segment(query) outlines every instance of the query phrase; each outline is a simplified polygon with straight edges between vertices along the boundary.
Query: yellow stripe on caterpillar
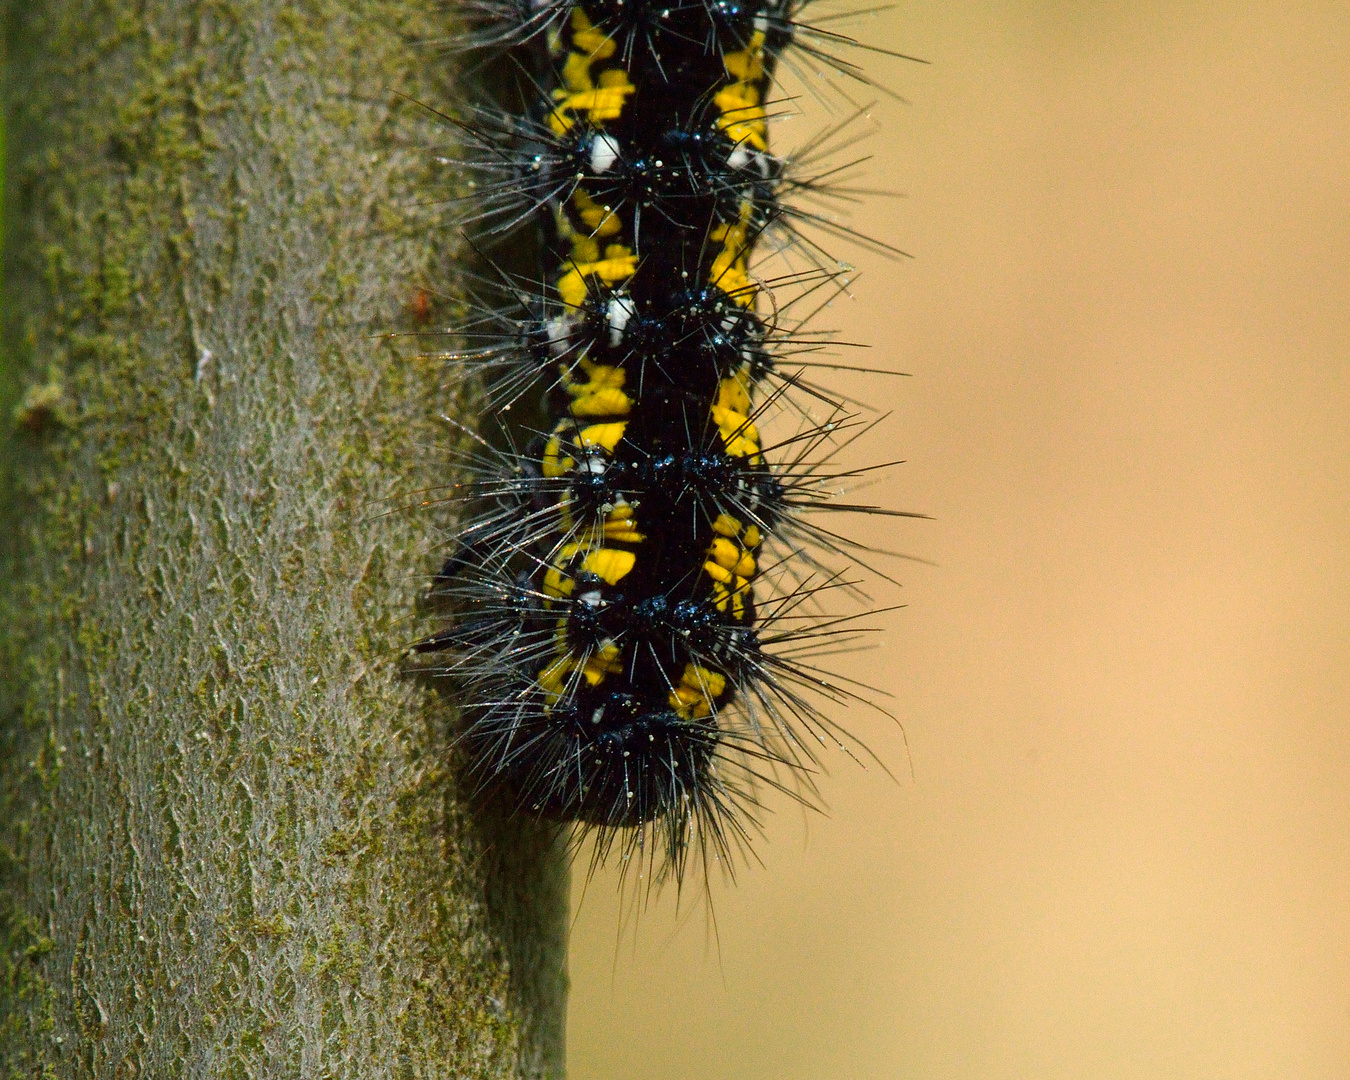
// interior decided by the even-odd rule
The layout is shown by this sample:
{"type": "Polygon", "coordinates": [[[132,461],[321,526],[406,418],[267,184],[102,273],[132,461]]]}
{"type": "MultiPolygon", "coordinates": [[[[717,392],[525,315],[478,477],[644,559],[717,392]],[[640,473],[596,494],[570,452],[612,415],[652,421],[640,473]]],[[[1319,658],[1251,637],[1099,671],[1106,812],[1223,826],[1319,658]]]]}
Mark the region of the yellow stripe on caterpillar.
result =
{"type": "Polygon", "coordinates": [[[566,100],[570,97],[589,92],[594,90],[594,82],[590,71],[591,59],[580,52],[573,51],[568,54],[563,66],[562,73],[563,90],[554,92],[555,100],[566,100]]]}
{"type": "Polygon", "coordinates": [[[724,54],[724,65],[728,73],[740,82],[757,82],[765,76],[764,63],[764,49],[766,33],[757,29],[744,49],[724,54]]]}
{"type": "Polygon", "coordinates": [[[723,408],[715,406],[712,410],[712,419],[718,426],[728,456],[742,458],[757,458],[760,452],[759,435],[756,426],[742,414],[723,408]]]}
{"type": "MultiPolygon", "coordinates": [[[[617,49],[617,44],[605,34],[594,27],[585,13],[578,8],[574,8],[571,15],[572,34],[570,50],[563,65],[561,77],[566,92],[581,93],[594,89],[595,83],[591,70],[594,65],[613,56],[617,49]]],[[[562,40],[558,39],[557,48],[561,47],[562,40]]]]}
{"type": "Polygon", "coordinates": [[[610,585],[614,585],[632,570],[636,562],[636,553],[616,548],[601,548],[587,555],[582,564],[584,570],[600,578],[610,585]]]}
{"type": "MultiPolygon", "coordinates": [[[[599,551],[606,550],[606,544],[612,542],[638,544],[646,541],[646,535],[638,530],[632,507],[625,503],[620,506],[608,508],[603,515],[599,528],[589,527],[578,533],[578,544],[586,548],[593,548],[599,551]]],[[[564,511],[565,522],[570,526],[570,511],[564,511]]]]}
{"type": "Polygon", "coordinates": [[[637,90],[627,79],[626,72],[602,72],[602,85],[595,89],[571,93],[554,91],[555,107],[550,111],[549,120],[550,128],[556,136],[563,137],[576,122],[577,114],[584,113],[591,124],[598,126],[616,119],[621,115],[628,97],[637,90]],[[604,85],[605,77],[616,73],[620,79],[608,80],[609,85],[604,85]]]}
{"type": "Polygon", "coordinates": [[[575,667],[575,661],[569,654],[557,658],[539,672],[536,677],[537,684],[544,690],[549,706],[555,704],[562,695],[565,679],[575,667]]]}
{"type": "MultiPolygon", "coordinates": [[[[572,42],[573,46],[579,53],[586,54],[594,61],[607,59],[614,55],[618,44],[596,27],[580,7],[574,7],[571,12],[572,42]]],[[[764,36],[760,34],[760,45],[764,36]]]]}
{"type": "Polygon", "coordinates": [[[549,115],[550,129],[559,137],[565,135],[583,112],[592,125],[601,126],[620,117],[629,97],[637,90],[623,69],[610,69],[600,72],[593,85],[589,68],[591,61],[576,52],[570,53],[564,67],[564,80],[567,85],[551,92],[555,104],[549,115]]]}
{"type": "Polygon", "coordinates": [[[623,669],[620,660],[620,646],[612,639],[606,639],[598,649],[589,652],[579,666],[586,681],[591,686],[599,685],[607,674],[617,674],[623,669]]]}
{"type": "Polygon", "coordinates": [[[715,284],[740,306],[753,307],[758,289],[748,276],[748,260],[753,241],[749,235],[755,205],[749,200],[744,200],[740,206],[738,222],[718,225],[710,232],[711,239],[722,244],[710,267],[710,281],[715,284]]]}
{"type": "Polygon", "coordinates": [[[711,715],[715,710],[717,699],[724,693],[726,686],[726,677],[716,671],[689,662],[685,668],[679,685],[669,692],[668,704],[684,719],[702,719],[711,715]]]}
{"type": "Polygon", "coordinates": [[[721,536],[733,538],[739,536],[743,524],[726,513],[722,513],[713,521],[712,528],[713,532],[721,536]]]}
{"type": "Polygon", "coordinates": [[[609,674],[619,674],[623,669],[620,646],[612,639],[607,639],[598,650],[590,651],[583,661],[571,649],[564,652],[539,671],[536,677],[537,684],[544,690],[548,704],[554,705],[563,695],[569,675],[579,669],[586,683],[592,687],[598,686],[609,674]]]}
{"type": "Polygon", "coordinates": [[[724,58],[724,66],[733,80],[714,95],[714,104],[721,113],[717,121],[718,126],[736,145],[744,145],[760,151],[767,151],[767,117],[761,102],[760,84],[764,78],[764,32],[757,31],[745,49],[726,54],[724,58]]]}
{"type": "MultiPolygon", "coordinates": [[[[587,425],[578,432],[577,440],[582,447],[588,449],[602,449],[610,453],[614,452],[627,427],[626,420],[608,423],[587,425]]],[[[623,386],[624,374],[623,369],[611,369],[618,372],[619,378],[615,386],[623,386]]]]}
{"type": "MultiPolygon", "coordinates": [[[[572,417],[597,417],[626,416],[632,411],[633,401],[622,389],[627,375],[622,368],[611,365],[601,365],[584,358],[574,365],[560,365],[562,386],[572,399],[568,409],[572,417]],[[583,381],[572,377],[578,367],[587,376],[583,381]]],[[[574,426],[570,420],[562,420],[555,428],[555,433],[563,433],[574,426]]],[[[606,427],[611,425],[590,425],[589,428],[606,427]]]]}
{"type": "Polygon", "coordinates": [[[707,550],[711,560],[703,565],[713,582],[713,602],[723,613],[729,610],[738,621],[743,621],[746,615],[745,602],[750,590],[752,581],[758,572],[755,550],[762,541],[760,530],[755,526],[746,527],[729,515],[723,513],[713,522],[713,530],[717,534],[707,550]]]}
{"type": "Polygon", "coordinates": [[[617,548],[601,547],[591,549],[588,536],[563,546],[554,557],[544,575],[543,591],[547,601],[568,598],[574,593],[576,583],[573,577],[571,563],[582,550],[587,552],[581,561],[579,571],[594,575],[609,585],[614,585],[632,570],[636,562],[636,553],[617,548]]]}
{"type": "Polygon", "coordinates": [[[576,260],[558,280],[556,288],[560,300],[570,308],[581,309],[587,297],[586,278],[595,277],[611,287],[632,277],[637,268],[637,258],[629,249],[617,244],[606,248],[606,258],[593,261],[576,260]]]}
{"type": "Polygon", "coordinates": [[[746,384],[749,380],[749,373],[743,369],[735,374],[719,381],[718,398],[710,410],[712,419],[717,425],[728,455],[743,458],[757,458],[760,452],[759,435],[757,428],[748,418],[751,402],[746,384]]]}
{"type": "MultiPolygon", "coordinates": [[[[579,206],[578,212],[584,219],[585,230],[576,228],[563,205],[552,208],[555,225],[559,236],[570,245],[568,262],[575,264],[595,263],[601,261],[601,239],[621,232],[622,222],[609,208],[602,207],[579,190],[573,194],[573,201],[579,206]]],[[[621,258],[632,254],[632,249],[622,244],[609,244],[604,247],[607,258],[621,258]]]]}
{"type": "Polygon", "coordinates": [[[569,261],[577,266],[598,262],[601,258],[600,242],[593,236],[575,229],[563,206],[559,205],[554,208],[555,225],[559,234],[570,246],[569,261]]]}
{"type": "Polygon", "coordinates": [[[750,390],[752,383],[751,373],[747,367],[742,367],[719,381],[717,398],[715,405],[739,413],[748,415],[752,404],[750,390]]]}
{"type": "Polygon", "coordinates": [[[746,617],[746,600],[751,594],[751,584],[748,580],[737,577],[713,563],[704,563],[704,569],[714,580],[712,591],[712,601],[719,611],[730,614],[738,621],[744,621],[746,617]],[[723,577],[725,581],[715,580],[719,576],[723,577]]]}
{"type": "Polygon", "coordinates": [[[543,591],[547,600],[560,599],[571,596],[575,588],[575,582],[567,571],[576,555],[586,546],[576,540],[565,545],[555,553],[544,576],[543,591]]]}
{"type": "Polygon", "coordinates": [[[559,425],[547,443],[541,461],[541,470],[544,477],[554,479],[566,476],[576,467],[576,460],[565,453],[562,446],[560,432],[566,430],[563,425],[559,425]]]}
{"type": "Polygon", "coordinates": [[[609,542],[642,543],[647,537],[637,529],[636,513],[633,505],[623,502],[608,508],[605,513],[602,529],[603,538],[609,542]]]}
{"type": "Polygon", "coordinates": [[[583,674],[589,685],[597,686],[607,674],[619,674],[623,668],[620,658],[620,646],[611,639],[607,639],[599,648],[588,657],[582,668],[583,674]]]}
{"type": "Polygon", "coordinates": [[[570,596],[574,590],[575,582],[555,563],[547,569],[544,576],[543,589],[546,600],[552,600],[563,599],[570,596]]]}
{"type": "Polygon", "coordinates": [[[591,236],[605,237],[617,234],[622,229],[622,222],[612,209],[595,202],[583,189],[577,187],[572,196],[572,202],[580,219],[591,231],[591,236]]]}
{"type": "Polygon", "coordinates": [[[734,539],[738,538],[745,549],[752,550],[758,547],[762,542],[762,535],[758,527],[754,525],[747,526],[727,513],[720,513],[712,525],[713,532],[719,536],[728,537],[734,539]]]}
{"type": "Polygon", "coordinates": [[[742,578],[749,579],[755,575],[757,568],[754,556],[732,540],[721,537],[715,537],[707,552],[715,564],[742,578]]]}

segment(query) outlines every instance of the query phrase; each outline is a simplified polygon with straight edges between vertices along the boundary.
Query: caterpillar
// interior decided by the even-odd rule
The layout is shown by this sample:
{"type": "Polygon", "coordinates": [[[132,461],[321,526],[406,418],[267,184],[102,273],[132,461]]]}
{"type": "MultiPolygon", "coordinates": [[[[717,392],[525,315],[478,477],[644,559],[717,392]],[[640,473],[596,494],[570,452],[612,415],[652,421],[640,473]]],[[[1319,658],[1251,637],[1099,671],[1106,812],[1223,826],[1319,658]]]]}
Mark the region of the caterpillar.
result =
{"type": "Polygon", "coordinates": [[[465,721],[456,741],[474,785],[537,817],[578,824],[597,837],[596,855],[643,853],[662,873],[682,876],[691,851],[726,862],[759,829],[757,793],[765,784],[810,802],[820,746],[853,744],[826,709],[867,697],[815,663],[854,637],[858,614],[830,614],[822,600],[857,588],[849,569],[859,549],[815,518],[820,511],[915,515],[837,500],[852,475],[830,466],[837,447],[870,426],[805,375],[825,341],[806,325],[822,301],[849,287],[851,268],[832,259],[809,234],[814,230],[866,240],[804,202],[831,189],[818,163],[848,120],[789,158],[772,153],[773,77],[786,56],[803,55],[862,81],[862,71],[825,48],[846,39],[802,22],[799,0],[699,0],[669,6],[645,0],[477,0],[463,8],[466,46],[507,56],[519,90],[515,108],[491,99],[446,114],[464,148],[452,162],[467,180],[467,225],[484,267],[466,278],[465,319],[450,330],[460,345],[442,358],[477,381],[489,426],[464,432],[457,543],[430,590],[443,622],[414,646],[456,683],[465,721]],[[534,268],[511,266],[511,247],[538,252],[534,268]],[[765,436],[771,417],[792,425],[784,435],[765,436]],[[780,272],[764,277],[761,257],[779,259],[780,272]]]}

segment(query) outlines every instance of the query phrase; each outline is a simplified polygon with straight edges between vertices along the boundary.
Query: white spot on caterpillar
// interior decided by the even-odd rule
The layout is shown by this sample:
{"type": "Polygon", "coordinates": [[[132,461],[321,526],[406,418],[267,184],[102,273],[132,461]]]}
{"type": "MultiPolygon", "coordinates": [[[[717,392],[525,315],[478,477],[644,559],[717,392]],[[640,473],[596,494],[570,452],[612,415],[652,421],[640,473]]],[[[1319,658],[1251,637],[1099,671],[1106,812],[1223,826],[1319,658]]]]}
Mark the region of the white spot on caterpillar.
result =
{"type": "Polygon", "coordinates": [[[628,323],[636,313],[636,304],[630,296],[623,295],[613,297],[609,302],[607,313],[610,343],[611,347],[616,347],[621,343],[624,331],[628,323]]]}
{"type": "Polygon", "coordinates": [[[594,135],[591,143],[589,164],[592,172],[597,175],[603,174],[609,170],[619,158],[620,148],[618,141],[612,136],[602,133],[594,135]]]}

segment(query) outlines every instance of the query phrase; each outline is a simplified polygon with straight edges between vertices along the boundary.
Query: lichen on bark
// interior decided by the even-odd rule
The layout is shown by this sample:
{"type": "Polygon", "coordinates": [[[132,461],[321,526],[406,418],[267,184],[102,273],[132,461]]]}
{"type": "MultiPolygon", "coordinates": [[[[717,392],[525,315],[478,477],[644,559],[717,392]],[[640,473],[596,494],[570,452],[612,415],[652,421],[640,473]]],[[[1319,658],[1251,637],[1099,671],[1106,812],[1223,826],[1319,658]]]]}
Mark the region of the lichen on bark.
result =
{"type": "Polygon", "coordinates": [[[429,0],[107,0],[52,0],[8,11],[4,92],[8,131],[0,462],[0,876],[0,1063],[11,1076],[410,1077],[561,1075],[567,873],[557,837],[519,822],[484,821],[457,798],[446,703],[404,674],[401,648],[415,632],[408,618],[449,520],[437,506],[401,511],[407,495],[439,484],[436,414],[459,405],[439,370],[386,339],[414,287],[451,274],[455,242],[424,193],[435,181],[430,146],[448,135],[392,89],[432,102],[445,93],[448,12],[429,0]]]}

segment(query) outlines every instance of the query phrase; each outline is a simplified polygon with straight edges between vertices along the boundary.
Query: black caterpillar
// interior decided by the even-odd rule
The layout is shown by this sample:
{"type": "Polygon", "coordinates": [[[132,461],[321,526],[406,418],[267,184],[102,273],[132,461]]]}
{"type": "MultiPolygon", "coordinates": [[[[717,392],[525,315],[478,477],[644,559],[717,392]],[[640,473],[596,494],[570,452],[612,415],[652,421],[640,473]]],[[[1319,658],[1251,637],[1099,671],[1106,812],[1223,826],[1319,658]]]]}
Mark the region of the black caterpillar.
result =
{"type": "MultiPolygon", "coordinates": [[[[626,853],[641,849],[678,876],[692,847],[719,858],[747,840],[761,782],[808,797],[817,745],[846,739],[817,703],[855,695],[812,663],[812,652],[837,648],[855,617],[822,615],[815,601],[854,583],[821,557],[846,552],[848,543],[807,519],[813,509],[888,512],[829,501],[842,480],[826,467],[841,432],[858,422],[802,375],[819,343],[795,313],[847,286],[847,271],[802,235],[804,222],[844,231],[783,196],[822,189],[805,153],[789,163],[769,152],[771,79],[788,48],[819,58],[832,35],[802,26],[797,0],[698,0],[669,6],[644,0],[535,0],[528,9],[486,0],[466,10],[470,46],[507,50],[525,88],[522,110],[482,104],[453,119],[469,149],[456,162],[473,182],[471,224],[489,270],[469,302],[475,314],[454,332],[470,346],[448,357],[481,379],[490,414],[544,412],[492,440],[474,433],[459,542],[432,589],[449,620],[416,648],[447,657],[441,671],[457,679],[466,722],[458,742],[475,782],[527,813],[595,828],[602,858],[618,837],[626,853]],[[802,264],[767,283],[750,272],[751,251],[764,237],[802,264]],[[505,241],[538,243],[543,263],[538,277],[507,271],[491,253],[505,241]],[[770,411],[812,417],[802,398],[827,403],[824,420],[800,419],[791,435],[767,446],[759,425],[770,411]]],[[[854,66],[829,56],[830,67],[857,77],[854,66]]]]}

